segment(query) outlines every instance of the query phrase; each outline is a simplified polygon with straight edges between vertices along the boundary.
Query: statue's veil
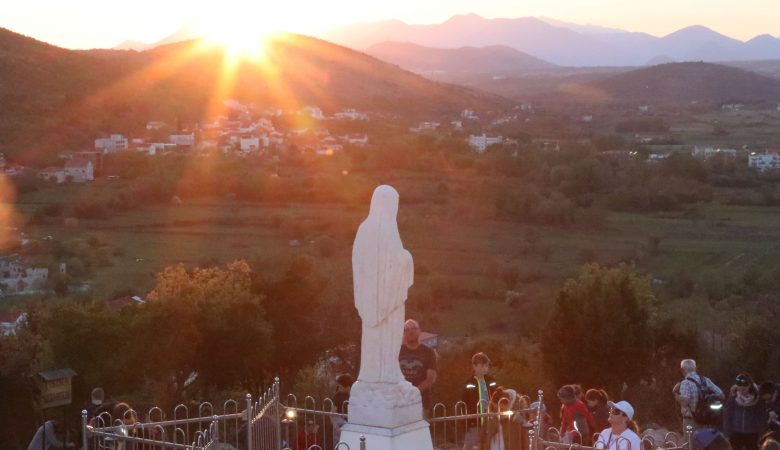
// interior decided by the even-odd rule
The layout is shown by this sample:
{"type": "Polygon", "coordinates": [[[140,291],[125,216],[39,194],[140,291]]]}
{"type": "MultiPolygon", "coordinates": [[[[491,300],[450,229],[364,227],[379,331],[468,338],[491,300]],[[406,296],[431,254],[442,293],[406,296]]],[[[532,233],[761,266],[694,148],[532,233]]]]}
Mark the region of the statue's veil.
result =
{"type": "Polygon", "coordinates": [[[359,227],[355,240],[352,257],[355,304],[365,325],[374,326],[403,304],[406,298],[408,288],[413,284],[413,266],[411,254],[403,248],[396,221],[399,199],[397,191],[390,186],[382,185],[374,190],[368,216],[359,227]]]}

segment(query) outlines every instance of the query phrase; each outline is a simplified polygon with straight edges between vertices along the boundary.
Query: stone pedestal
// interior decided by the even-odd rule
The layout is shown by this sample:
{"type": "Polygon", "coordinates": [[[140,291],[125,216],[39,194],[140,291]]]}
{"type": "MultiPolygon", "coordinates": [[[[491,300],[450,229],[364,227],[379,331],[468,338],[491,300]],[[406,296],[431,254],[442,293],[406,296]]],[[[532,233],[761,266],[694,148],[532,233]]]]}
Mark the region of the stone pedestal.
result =
{"type": "Polygon", "coordinates": [[[433,448],[428,422],[423,419],[418,422],[391,429],[387,428],[358,425],[348,423],[343,426],[341,434],[341,441],[347,444],[350,450],[360,450],[360,437],[365,435],[366,443],[366,450],[432,450],[433,448]]]}
{"type": "Polygon", "coordinates": [[[423,420],[421,399],[419,390],[408,382],[404,380],[396,383],[370,383],[358,381],[353,384],[350,394],[348,423],[342,428],[341,440],[349,445],[349,450],[360,450],[360,435],[366,436],[366,450],[432,450],[433,447],[428,422],[423,420]]]}

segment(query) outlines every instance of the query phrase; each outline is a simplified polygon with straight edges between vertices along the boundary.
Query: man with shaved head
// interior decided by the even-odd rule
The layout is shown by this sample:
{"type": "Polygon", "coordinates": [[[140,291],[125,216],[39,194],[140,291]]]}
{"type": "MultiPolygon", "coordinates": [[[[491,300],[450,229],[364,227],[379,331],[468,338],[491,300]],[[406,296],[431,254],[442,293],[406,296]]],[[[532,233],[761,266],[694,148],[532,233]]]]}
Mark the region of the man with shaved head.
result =
{"type": "Polygon", "coordinates": [[[437,371],[437,358],[434,350],[419,341],[421,329],[419,324],[416,320],[410,319],[404,323],[403,342],[399,356],[399,362],[401,370],[406,380],[410,382],[420,390],[425,418],[430,416],[432,404],[431,389],[436,379],[437,371]]]}

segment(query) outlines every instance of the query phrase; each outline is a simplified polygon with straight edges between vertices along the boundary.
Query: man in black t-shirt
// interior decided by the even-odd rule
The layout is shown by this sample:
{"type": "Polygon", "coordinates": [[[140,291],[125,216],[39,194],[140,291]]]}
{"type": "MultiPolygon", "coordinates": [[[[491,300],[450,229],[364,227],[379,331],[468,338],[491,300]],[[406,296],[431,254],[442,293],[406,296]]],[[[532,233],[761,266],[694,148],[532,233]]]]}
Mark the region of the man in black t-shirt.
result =
{"type": "Polygon", "coordinates": [[[404,323],[404,340],[400,350],[399,357],[400,368],[406,379],[420,390],[425,418],[430,416],[432,404],[431,389],[436,379],[437,373],[437,357],[434,350],[419,342],[420,332],[420,327],[417,321],[410,319],[404,323]]]}

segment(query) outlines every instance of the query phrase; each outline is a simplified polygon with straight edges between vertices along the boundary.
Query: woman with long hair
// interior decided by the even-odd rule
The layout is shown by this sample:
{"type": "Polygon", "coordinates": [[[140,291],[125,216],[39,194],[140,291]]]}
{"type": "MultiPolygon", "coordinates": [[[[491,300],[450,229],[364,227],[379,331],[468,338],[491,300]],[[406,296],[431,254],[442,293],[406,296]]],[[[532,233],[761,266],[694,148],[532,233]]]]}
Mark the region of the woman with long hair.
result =
{"type": "Polygon", "coordinates": [[[567,444],[575,443],[590,446],[592,436],[595,431],[595,424],[591,415],[585,403],[578,398],[576,393],[577,389],[575,385],[565,385],[559,389],[557,394],[558,398],[561,402],[561,407],[560,418],[561,422],[560,431],[561,441],[567,444]]]}
{"type": "Polygon", "coordinates": [[[758,450],[758,437],[767,430],[768,415],[764,403],[760,401],[758,388],[749,374],[740,372],[735,379],[735,383],[731,388],[724,407],[723,428],[724,433],[728,438],[734,450],[758,450]]]}
{"type": "Polygon", "coordinates": [[[595,428],[594,432],[599,432],[609,427],[609,408],[608,404],[609,399],[607,394],[604,390],[596,389],[589,389],[585,395],[585,402],[595,422],[595,428]]]}

